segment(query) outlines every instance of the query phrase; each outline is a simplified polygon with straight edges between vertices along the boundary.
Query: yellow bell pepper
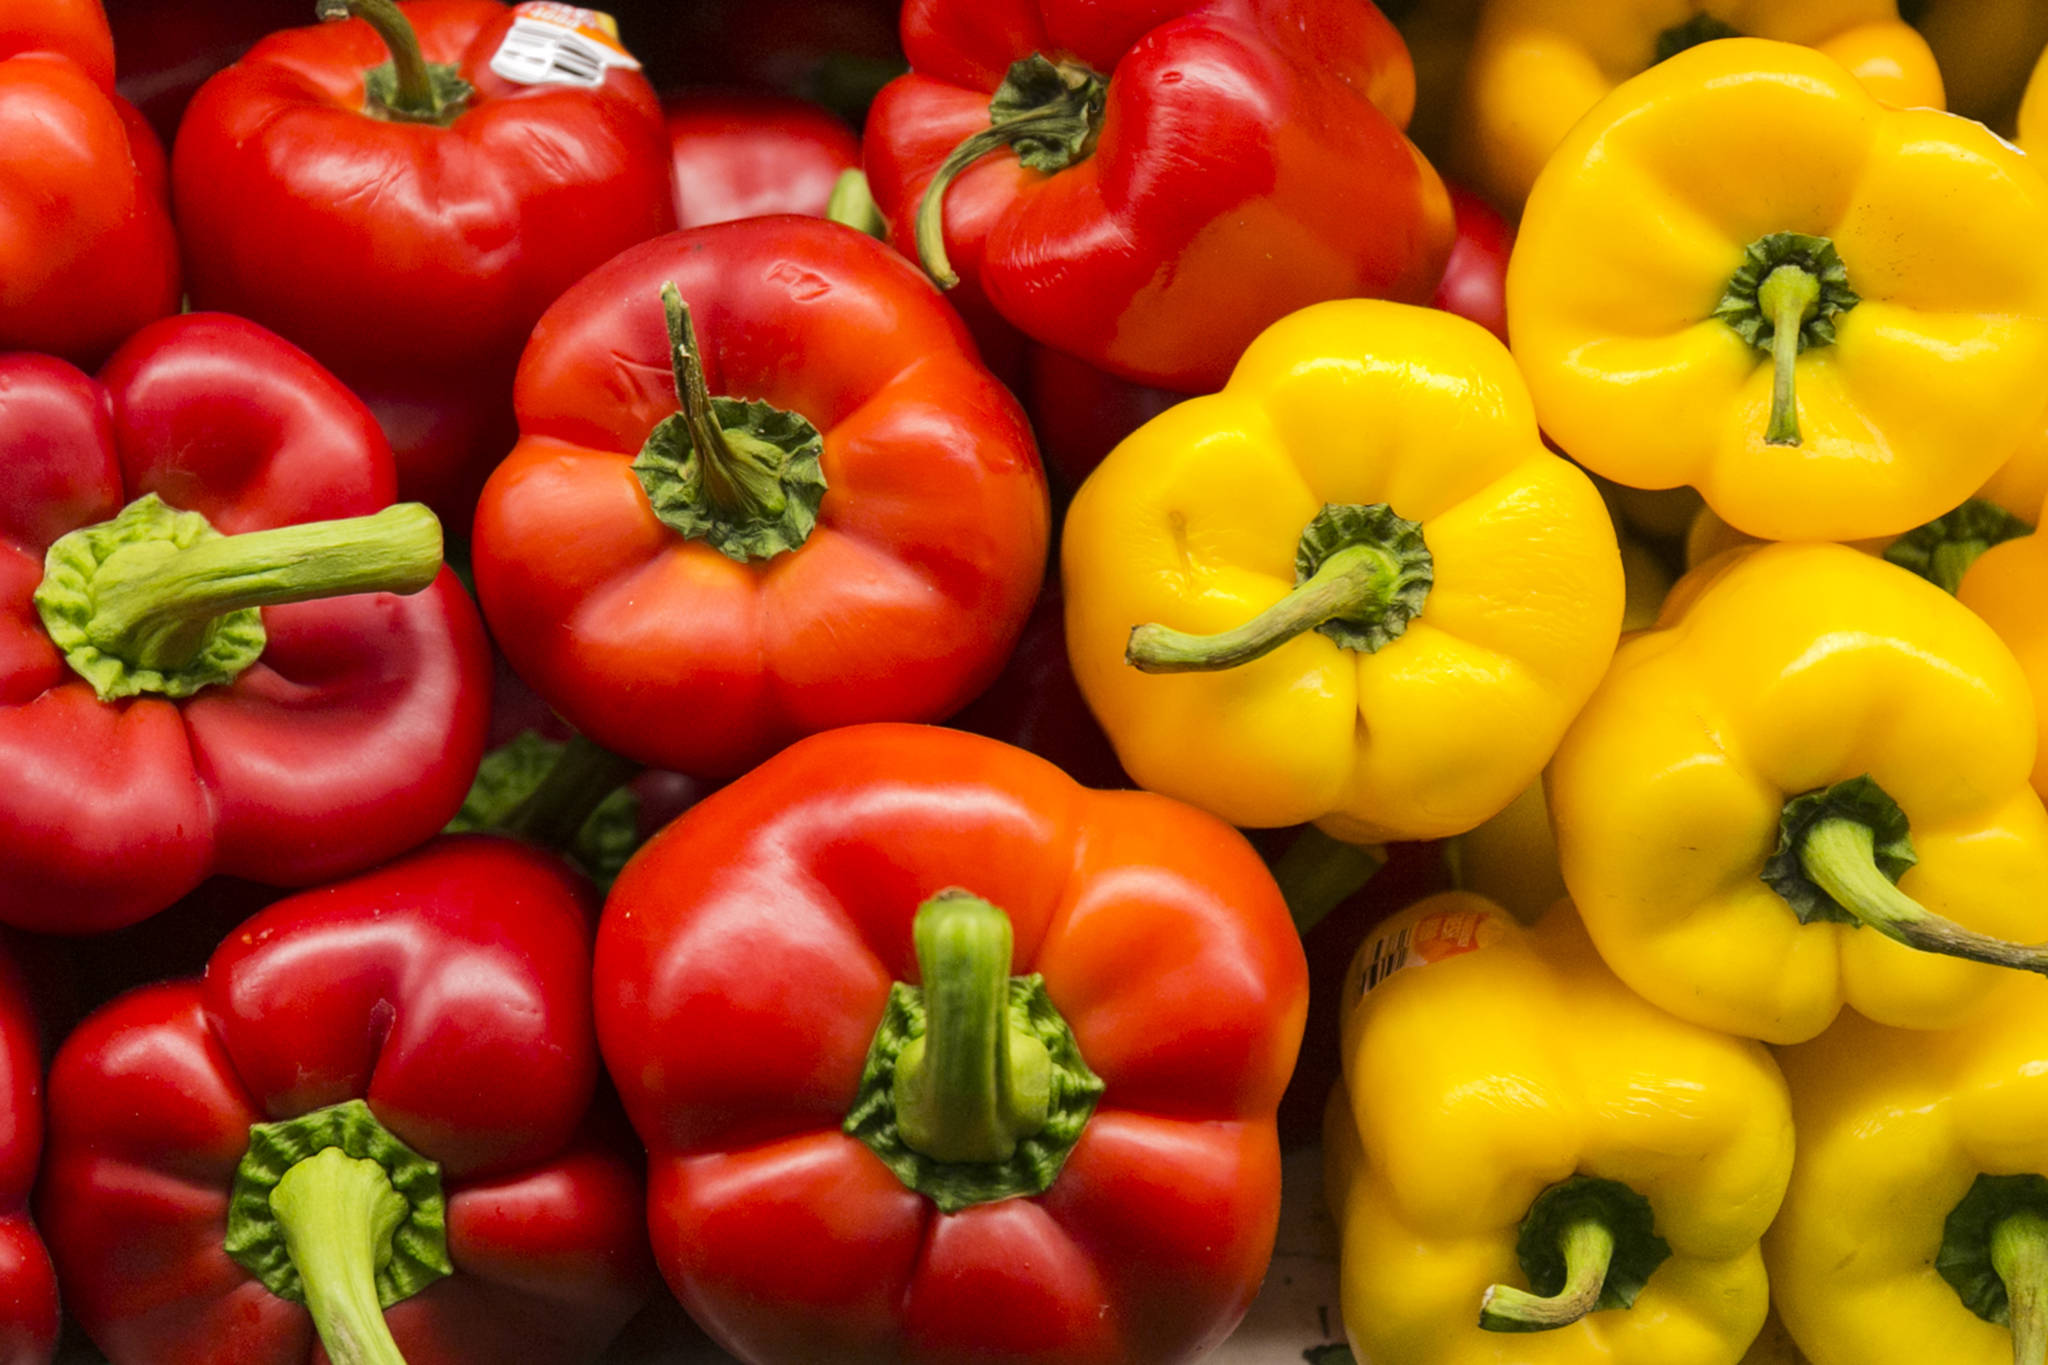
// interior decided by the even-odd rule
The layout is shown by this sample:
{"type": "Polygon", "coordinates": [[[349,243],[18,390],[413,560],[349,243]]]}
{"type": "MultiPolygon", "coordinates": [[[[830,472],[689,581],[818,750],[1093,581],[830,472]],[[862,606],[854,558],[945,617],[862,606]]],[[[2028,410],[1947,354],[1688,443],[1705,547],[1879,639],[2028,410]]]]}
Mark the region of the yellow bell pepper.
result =
{"type": "MultiPolygon", "coordinates": [[[[2038,532],[1999,543],[1976,559],[1962,579],[1957,594],[1960,601],[1984,620],[2013,653],[2029,684],[2038,709],[2048,708],[2048,589],[2048,534],[2038,532]]],[[[2032,782],[2037,792],[2048,798],[2048,727],[2044,727],[2032,752],[2032,782]]]]}
{"type": "Polygon", "coordinates": [[[2036,60],[2048,43],[2048,6],[2037,0],[1920,0],[1915,24],[1925,36],[1942,71],[1950,109],[2005,133],[2013,127],[2013,116],[2036,60]]]}
{"type": "Polygon", "coordinates": [[[1604,668],[1618,634],[1624,587],[1614,532],[1589,478],[1542,446],[1524,388],[1506,350],[1480,327],[1443,312],[1372,300],[1320,303],[1279,321],[1251,344],[1222,392],[1176,405],[1127,438],[1084,483],[1067,514],[1062,551],[1068,647],[1077,682],[1128,773],[1142,786],[1198,805],[1244,827],[1311,822],[1351,842],[1438,837],[1466,830],[1500,809],[1533,779],[1604,668]]]}
{"type": "Polygon", "coordinates": [[[1982,620],[1925,580],[1849,548],[1830,544],[1776,544],[1724,555],[1678,582],[1656,629],[1628,639],[1547,770],[1547,792],[1565,880],[1604,956],[1621,978],[1669,1011],[1710,1027],[1782,1044],[1806,1040],[1824,1029],[1844,1005],[1898,1027],[1939,1028],[1962,1024],[2002,972],[1984,962],[2048,972],[2048,948],[2015,946],[2048,934],[2048,814],[2026,780],[2036,749],[2035,710],[2018,663],[1982,620]]]}
{"type": "Polygon", "coordinates": [[[1847,540],[1902,533],[1963,502],[2038,428],[2048,345],[2048,183],[2022,153],[1962,118],[1881,106],[1837,63],[1806,47],[1735,38],[1687,50],[1621,86],[1575,127],[1546,168],[1530,200],[1506,280],[1512,343],[1546,430],[1582,464],[1625,485],[1658,488],[1693,483],[1724,521],[1759,538],[1847,540]]]}
{"type": "MultiPolygon", "coordinates": [[[[2032,70],[2017,115],[2016,141],[2023,149],[2036,156],[2048,155],[2048,49],[2044,49],[2032,70]]],[[[2048,7],[2042,7],[2041,13],[2048,17],[2048,7]]]]}
{"type": "Polygon", "coordinates": [[[1826,54],[1856,76],[1875,98],[1892,105],[1943,107],[1943,86],[1934,55],[1918,32],[1900,20],[1895,0],[1659,0],[1626,4],[1608,0],[1490,0],[1473,40],[1460,111],[1462,170],[1479,190],[1511,213],[1521,207],[1544,164],[1575,122],[1620,83],[1693,46],[1716,39],[1745,36],[1800,44],[1826,54]]]}
{"type": "Polygon", "coordinates": [[[1379,927],[1352,963],[1343,994],[1343,1078],[1325,1115],[1326,1193],[1341,1230],[1341,1307],[1347,1333],[1361,1360],[1396,1365],[1736,1365],[1766,1318],[1767,1284],[1758,1242],[1776,1210],[1792,1165],[1793,1137],[1784,1083],[1764,1048],[1676,1020],[1625,988],[1601,963],[1567,902],[1527,929],[1484,898],[1451,892],[1421,902],[1379,927]]]}
{"type": "Polygon", "coordinates": [[[1790,1190],[1764,1246],[1775,1299],[1784,1322],[1813,1365],[2038,1365],[2048,1348],[2048,987],[2021,980],[1995,995],[1971,1027],[1935,1033],[1906,1033],[1848,1017],[1814,1042],[1779,1053],[1791,1092],[1798,1150],[1790,1190]]]}

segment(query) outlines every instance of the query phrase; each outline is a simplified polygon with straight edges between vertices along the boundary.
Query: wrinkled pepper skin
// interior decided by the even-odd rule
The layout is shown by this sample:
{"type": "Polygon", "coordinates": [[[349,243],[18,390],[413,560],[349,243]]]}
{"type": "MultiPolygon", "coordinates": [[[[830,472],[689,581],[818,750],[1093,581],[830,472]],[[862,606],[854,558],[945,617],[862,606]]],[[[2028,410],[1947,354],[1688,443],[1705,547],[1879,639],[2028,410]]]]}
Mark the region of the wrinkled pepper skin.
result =
{"type": "Polygon", "coordinates": [[[1359,296],[1426,302],[1452,243],[1451,208],[1439,178],[1401,133],[1413,102],[1413,75],[1397,32],[1374,7],[1285,0],[1187,0],[1079,5],[1056,0],[910,0],[901,27],[912,71],[883,89],[866,124],[865,160],[872,189],[899,246],[910,252],[919,204],[932,177],[960,141],[988,127],[992,100],[1012,64],[1039,54],[1107,77],[1106,104],[1093,154],[1051,174],[1029,169],[1007,148],[967,168],[943,195],[944,239],[970,313],[984,303],[1029,337],[1132,381],[1187,393],[1216,390],[1253,336],[1288,312],[1325,299],[1359,296]]]}
{"type": "Polygon", "coordinates": [[[1380,926],[1359,950],[1347,982],[1343,1023],[1344,1081],[1333,1094],[1325,1131],[1326,1188],[1342,1231],[1341,1290],[1345,1331],[1362,1360],[1417,1365],[1736,1365],[1764,1322],[1769,1294],[1759,1241],[1782,1199],[1793,1161],[1793,1129],[1785,1083],[1765,1048],[1677,1020],[1632,993],[1603,964],[1566,901],[1526,928],[1490,901],[1464,892],[1428,898],[1380,926]],[[1504,1335],[1478,1326],[1481,1295],[1491,1285],[1527,1286],[1517,1255],[1518,1228],[1545,1189],[1576,1175],[1616,1181],[1647,1201],[1670,1256],[1653,1269],[1631,1307],[1600,1309],[1552,1330],[1504,1335]]]}
{"type": "Polygon", "coordinates": [[[1315,305],[1268,329],[1246,353],[1223,393],[1181,403],[1125,440],[1086,482],[1071,505],[1061,545],[1069,647],[1077,681],[1131,776],[1147,789],[1192,802],[1240,826],[1271,827],[1312,821],[1354,843],[1459,834],[1500,810],[1534,779],[1611,656],[1623,607],[1623,578],[1613,527],[1589,479],[1545,449],[1509,353],[1475,324],[1439,311],[1358,299],[1315,305]],[[1317,631],[1300,634],[1252,661],[1210,672],[1144,672],[1127,661],[1135,627],[1159,622],[1177,632],[1232,632],[1294,596],[1305,530],[1340,506],[1382,506],[1419,528],[1434,574],[1417,615],[1377,649],[1356,649],[1317,631]]]}
{"type": "Polygon", "coordinates": [[[0,144],[6,147],[8,172],[0,199],[0,351],[29,350],[58,355],[83,366],[97,365],[135,329],[178,310],[181,288],[178,252],[161,172],[162,152],[132,106],[115,96],[113,40],[98,0],[10,0],[0,11],[0,144]]]}
{"type": "Polygon", "coordinates": [[[1294,1063],[1306,1004],[1306,963],[1275,885],[1243,837],[1206,815],[1146,793],[1086,791],[1041,760],[993,741],[940,729],[874,724],[808,738],[700,804],[643,848],[609,898],[596,952],[598,1031],[608,1067],[650,1154],[649,1219],[659,1264],[680,1300],[726,1349],[755,1364],[866,1360],[1147,1365],[1196,1359],[1224,1339],[1252,1299],[1270,1255],[1280,1192],[1274,1110],[1294,1063]],[[917,979],[909,928],[921,900],[957,885],[999,906],[1014,927],[1012,971],[1036,972],[1105,1090],[1049,1190],[941,1213],[842,1127],[893,982],[917,979]]]}
{"type": "Polygon", "coordinates": [[[2041,426],[2039,375],[2048,369],[2048,257],[2026,245],[2048,239],[2048,182],[2013,148],[1974,124],[1933,111],[1888,109],[1826,55],[1790,44],[1731,38],[1682,52],[1615,89],[1560,145],[1527,204],[1507,282],[1513,345],[1546,432],[1589,469],[1635,488],[1695,485],[1722,520],[1758,538],[1850,540],[1903,533],[1962,503],[2041,426]],[[1775,384],[1778,336],[1761,283],[1818,240],[1833,264],[1789,273],[1822,289],[1784,332],[1784,380],[1775,384]]]}
{"type": "Polygon", "coordinates": [[[441,1166],[451,1273],[389,1308],[386,1319],[408,1365],[590,1362],[644,1301],[651,1284],[635,1161],[590,1122],[600,1068],[590,1021],[589,949],[595,894],[556,857],[500,838],[446,838],[368,875],[286,899],[249,920],[218,947],[201,978],[147,986],[102,1007],[68,1039],[52,1066],[49,1161],[39,1207],[67,1288],[67,1307],[116,1365],[307,1365],[326,1361],[305,1308],[272,1292],[223,1251],[233,1179],[254,1125],[358,1098],[399,1138],[441,1166]]]}
{"type": "Polygon", "coordinates": [[[859,139],[851,129],[825,109],[808,101],[771,95],[691,92],[670,97],[662,104],[674,169],[676,222],[680,229],[780,213],[823,216],[838,176],[861,165],[859,139]]]}
{"type": "Polygon", "coordinates": [[[401,494],[433,505],[459,535],[484,477],[512,443],[509,383],[535,321],[564,289],[617,251],[673,228],[672,175],[658,101],[638,70],[610,67],[599,89],[508,82],[489,68],[514,14],[495,0],[417,0],[404,6],[428,62],[454,64],[477,93],[447,126],[392,121],[365,113],[365,72],[390,60],[386,46],[362,19],[274,33],[200,89],[185,114],[173,153],[173,188],[194,305],[248,316],[302,346],[366,400],[383,424],[399,460],[401,494]]]}
{"type": "Polygon", "coordinates": [[[1491,0],[1478,26],[1465,73],[1464,98],[1460,115],[1462,168],[1492,200],[1510,213],[1519,209],[1548,158],[1574,124],[1621,82],[1657,64],[1662,47],[1744,35],[1809,47],[1840,63],[1877,99],[1890,106],[1943,108],[1942,76],[1924,38],[1900,19],[1895,0],[1662,0],[1648,5],[1588,4],[1570,0],[1491,0]]]}
{"type": "Polygon", "coordinates": [[[1702,1025],[1779,1044],[1816,1037],[1845,1006],[1895,1027],[1943,1028],[1961,1025],[2009,970],[1911,949],[1867,927],[1819,919],[1805,924],[1762,873],[1794,797],[1868,774],[1905,815],[1916,860],[1895,882],[1900,891],[1967,928],[2026,944],[2048,937],[2048,816],[2026,779],[2036,753],[2035,708],[2018,663],[1984,623],[1931,582],[1845,546],[1789,543],[1724,554],[1679,581],[1655,629],[1627,639],[1545,773],[1565,881],[1608,965],[1655,1004],[1702,1025]]]}
{"type": "Polygon", "coordinates": [[[1764,1244],[1775,1301],[1785,1325],[1811,1365],[1906,1365],[1938,1360],[1948,1365],[2015,1365],[2014,1331],[1974,1313],[1938,1268],[1948,1220],[1980,1177],[2048,1174],[2048,1134],[2039,1117],[2048,1098],[2048,998],[2038,981],[2015,980],[1965,1029],[1928,1033],[1891,1030],[1852,1015],[1812,1042],[1777,1053],[1790,1089],[1800,1149],[1784,1206],[1764,1244]]]}
{"type": "Polygon", "coordinates": [[[59,1331],[58,1284],[50,1257],[30,1217],[29,1196],[36,1179],[44,1134],[43,1072],[35,1017],[20,971],[10,956],[0,956],[0,1215],[0,1365],[46,1365],[52,1358],[59,1331]]]}
{"type": "Polygon", "coordinates": [[[591,740],[652,765],[707,778],[735,776],[806,733],[874,719],[943,719],[978,694],[1001,669],[1041,585],[1050,519],[1044,479],[1022,410],[979,361],[959,320],[915,269],[873,238],[825,220],[776,217],[690,229],[625,252],[570,290],[541,321],[521,366],[516,398],[523,436],[488,484],[475,521],[474,560],[479,597],[502,650],[537,693],[591,740]],[[823,493],[814,530],[797,548],[742,563],[661,520],[632,466],[652,430],[678,412],[660,290],[672,281],[693,312],[710,393],[765,402],[808,419],[822,436],[823,493]]]}
{"type": "Polygon", "coordinates": [[[130,339],[95,380],[50,357],[0,357],[0,870],[0,921],[43,932],[76,933],[119,928],[163,909],[213,873],[299,886],[355,871],[406,850],[440,828],[460,804],[482,751],[489,708],[491,658],[478,615],[451,571],[411,597],[372,592],[262,609],[268,640],[258,661],[230,683],[181,699],[151,695],[104,703],[60,654],[33,601],[50,543],[76,528],[104,521],[147,492],[233,533],[371,513],[392,504],[394,477],[388,449],[367,408],[302,352],[251,323],[222,315],[192,314],[157,322],[130,339]]]}

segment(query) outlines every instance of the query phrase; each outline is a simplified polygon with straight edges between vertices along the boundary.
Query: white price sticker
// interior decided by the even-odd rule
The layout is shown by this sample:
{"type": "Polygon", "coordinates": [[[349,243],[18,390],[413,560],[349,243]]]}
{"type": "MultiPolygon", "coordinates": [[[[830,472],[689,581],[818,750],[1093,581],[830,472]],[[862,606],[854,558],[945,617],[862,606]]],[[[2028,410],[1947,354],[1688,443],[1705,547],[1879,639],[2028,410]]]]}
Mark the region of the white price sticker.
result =
{"type": "Polygon", "coordinates": [[[641,66],[618,42],[615,23],[608,14],[563,4],[542,2],[517,5],[514,21],[488,65],[501,78],[524,85],[559,84],[588,89],[600,88],[611,68],[637,70],[641,66]]]}

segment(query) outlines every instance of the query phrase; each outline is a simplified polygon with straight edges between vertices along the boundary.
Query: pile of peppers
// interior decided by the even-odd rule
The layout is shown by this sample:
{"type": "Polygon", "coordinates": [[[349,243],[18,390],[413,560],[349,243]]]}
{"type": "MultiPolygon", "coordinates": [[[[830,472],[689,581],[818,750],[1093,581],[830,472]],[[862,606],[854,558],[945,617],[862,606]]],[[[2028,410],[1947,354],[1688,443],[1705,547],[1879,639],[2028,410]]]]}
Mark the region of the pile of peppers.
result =
{"type": "Polygon", "coordinates": [[[2048,164],[2048,12],[2031,0],[701,0],[214,0],[0,0],[0,1156],[0,1365],[1241,1365],[1279,1349],[1246,1333],[1287,1205],[1328,1209],[1340,1285],[1316,1360],[1396,1365],[2048,1365],[2048,164]]]}

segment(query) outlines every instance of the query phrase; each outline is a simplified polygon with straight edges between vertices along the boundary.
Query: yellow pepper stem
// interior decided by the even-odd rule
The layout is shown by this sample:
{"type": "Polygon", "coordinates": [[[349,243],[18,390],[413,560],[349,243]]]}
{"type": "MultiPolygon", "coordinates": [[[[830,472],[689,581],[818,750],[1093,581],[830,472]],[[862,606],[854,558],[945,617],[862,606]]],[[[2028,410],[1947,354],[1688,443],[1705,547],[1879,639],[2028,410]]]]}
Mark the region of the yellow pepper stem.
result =
{"type": "Polygon", "coordinates": [[[1893,884],[1875,864],[1875,839],[1870,826],[1853,819],[1832,816],[1813,824],[1799,853],[1801,867],[1812,881],[1860,922],[1909,947],[1980,962],[2048,974],[2048,944],[2022,945],[1980,934],[1930,912],[1893,884]]]}
{"type": "Polygon", "coordinates": [[[1799,445],[1801,440],[1795,391],[1795,363],[1801,348],[1800,332],[1807,318],[1813,315],[1820,301],[1820,280],[1799,265],[1782,265],[1773,270],[1758,290],[1758,306],[1772,321],[1771,349],[1774,363],[1772,405],[1765,440],[1772,445],[1799,445]]]}
{"type": "Polygon", "coordinates": [[[1155,623],[1134,627],[1127,644],[1126,662],[1144,672],[1159,673],[1224,670],[1254,661],[1300,635],[1336,618],[1367,619],[1382,610],[1397,588],[1401,565],[1397,556],[1377,546],[1362,543],[1334,552],[1309,578],[1267,610],[1238,628],[1210,635],[1193,635],[1155,623]]]}
{"type": "Polygon", "coordinates": [[[1558,1294],[1547,1297],[1500,1283],[1489,1286],[1482,1295],[1479,1324],[1484,1330],[1500,1332],[1523,1332],[1553,1330],[1574,1323],[1593,1311],[1599,1300],[1615,1250],[1615,1236],[1604,1220],[1585,1217],[1566,1226],[1561,1239],[1566,1267],[1566,1284],[1558,1294]]]}
{"type": "Polygon", "coordinates": [[[1992,1230],[1990,1251],[1993,1266],[2006,1287],[2014,1365],[2044,1365],[2048,1360],[2048,1219],[2033,1211],[2020,1211],[2003,1218],[1992,1230]]]}

